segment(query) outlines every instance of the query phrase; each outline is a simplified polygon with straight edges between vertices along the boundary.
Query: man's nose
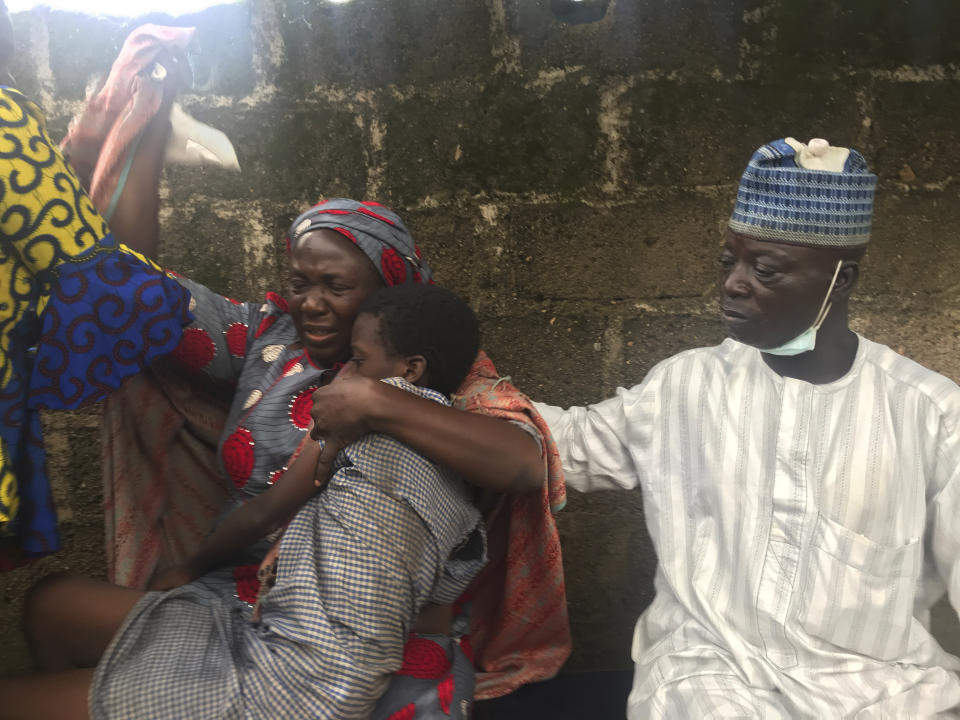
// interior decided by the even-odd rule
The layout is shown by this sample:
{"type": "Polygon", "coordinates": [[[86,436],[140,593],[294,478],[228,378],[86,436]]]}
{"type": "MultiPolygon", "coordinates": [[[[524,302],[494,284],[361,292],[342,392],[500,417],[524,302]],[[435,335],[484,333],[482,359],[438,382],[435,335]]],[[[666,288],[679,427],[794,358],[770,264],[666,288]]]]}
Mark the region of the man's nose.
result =
{"type": "Polygon", "coordinates": [[[725,295],[735,297],[744,295],[748,293],[749,284],[746,270],[741,263],[735,263],[728,271],[724,271],[721,281],[721,290],[725,295]]]}

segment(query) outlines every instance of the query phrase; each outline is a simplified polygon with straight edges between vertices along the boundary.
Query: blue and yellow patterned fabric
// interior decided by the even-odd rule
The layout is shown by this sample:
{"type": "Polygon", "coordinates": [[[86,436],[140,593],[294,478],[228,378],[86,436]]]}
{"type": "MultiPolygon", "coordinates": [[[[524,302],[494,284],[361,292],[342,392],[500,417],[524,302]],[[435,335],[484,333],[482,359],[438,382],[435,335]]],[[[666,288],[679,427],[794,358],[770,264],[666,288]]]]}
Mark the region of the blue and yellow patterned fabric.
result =
{"type": "Polygon", "coordinates": [[[190,322],[189,293],[148,260],[117,242],[50,138],[40,109],[15,90],[0,86],[0,550],[0,567],[21,558],[52,552],[59,548],[55,514],[47,478],[38,409],[71,409],[102,399],[126,378],[177,345],[183,325],[190,322]]]}

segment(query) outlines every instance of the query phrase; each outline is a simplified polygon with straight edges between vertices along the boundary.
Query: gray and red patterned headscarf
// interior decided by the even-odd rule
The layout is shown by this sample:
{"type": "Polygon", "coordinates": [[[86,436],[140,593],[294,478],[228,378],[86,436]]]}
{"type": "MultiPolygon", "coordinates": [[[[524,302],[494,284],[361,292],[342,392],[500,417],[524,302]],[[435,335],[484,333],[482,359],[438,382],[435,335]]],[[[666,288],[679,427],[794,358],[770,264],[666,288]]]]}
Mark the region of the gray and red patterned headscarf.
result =
{"type": "Polygon", "coordinates": [[[293,223],[288,233],[287,244],[288,253],[292,253],[306,233],[320,229],[329,229],[339,233],[351,241],[366,254],[387,286],[409,283],[432,283],[432,270],[422,259],[420,252],[398,214],[375,202],[360,202],[350,199],[336,198],[320,202],[299,216],[293,223]]]}

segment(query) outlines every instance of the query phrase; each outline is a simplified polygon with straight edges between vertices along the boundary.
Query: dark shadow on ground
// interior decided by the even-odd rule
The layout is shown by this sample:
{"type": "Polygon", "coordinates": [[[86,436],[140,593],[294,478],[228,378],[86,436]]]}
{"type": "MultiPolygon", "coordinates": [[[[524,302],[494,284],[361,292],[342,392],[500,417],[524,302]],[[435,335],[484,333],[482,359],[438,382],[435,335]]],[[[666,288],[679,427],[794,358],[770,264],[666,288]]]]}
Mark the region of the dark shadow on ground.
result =
{"type": "Polygon", "coordinates": [[[477,703],[474,715],[475,720],[623,720],[633,676],[633,670],[575,673],[562,674],[553,679],[525,686],[514,693],[503,698],[477,703]]]}

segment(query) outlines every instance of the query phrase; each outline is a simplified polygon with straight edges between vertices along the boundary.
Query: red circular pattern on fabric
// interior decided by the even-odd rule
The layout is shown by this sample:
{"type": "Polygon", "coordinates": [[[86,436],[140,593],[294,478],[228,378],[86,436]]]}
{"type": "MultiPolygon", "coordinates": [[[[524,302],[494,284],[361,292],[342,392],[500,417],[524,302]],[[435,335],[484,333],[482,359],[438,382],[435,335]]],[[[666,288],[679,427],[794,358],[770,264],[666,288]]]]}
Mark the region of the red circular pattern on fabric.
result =
{"type": "Polygon", "coordinates": [[[290,372],[292,368],[300,362],[300,357],[295,357],[287,362],[284,366],[281,376],[286,376],[290,372]]]}
{"type": "Polygon", "coordinates": [[[450,671],[451,663],[445,650],[439,645],[431,640],[411,635],[404,647],[403,666],[395,673],[399,675],[405,675],[420,679],[440,679],[450,671]]]}
{"type": "Polygon", "coordinates": [[[221,453],[225,468],[238,489],[243,488],[248,481],[254,465],[254,440],[251,432],[243,427],[240,427],[225,440],[221,453]]]}
{"type": "Polygon", "coordinates": [[[415,269],[413,272],[413,282],[416,283],[422,283],[422,278],[418,270],[415,269]]]}
{"type": "Polygon", "coordinates": [[[213,341],[204,329],[196,328],[188,328],[183,331],[182,338],[177,346],[172,352],[173,357],[188,367],[199,370],[208,366],[215,356],[216,349],[213,341]]]}
{"type": "Polygon", "coordinates": [[[275,292],[270,291],[266,293],[266,299],[284,312],[289,312],[289,305],[287,300],[275,292]]]}
{"type": "Polygon", "coordinates": [[[442,710],[445,714],[450,715],[450,707],[453,699],[454,681],[452,673],[439,683],[437,688],[439,704],[442,710]]]}
{"type": "Polygon", "coordinates": [[[344,228],[340,227],[334,227],[333,229],[337,232],[341,234],[350,240],[355,244],[357,244],[357,241],[354,235],[348,230],[344,228]]]}
{"type": "Polygon", "coordinates": [[[404,262],[400,257],[396,250],[392,248],[388,248],[381,254],[381,267],[386,284],[389,286],[405,283],[407,271],[404,262]]]}
{"type": "Polygon", "coordinates": [[[268,330],[277,320],[277,316],[273,315],[269,315],[264,317],[257,329],[255,333],[255,338],[260,338],[262,334],[268,330]]]}
{"type": "Polygon", "coordinates": [[[286,472],[286,468],[281,468],[274,471],[269,475],[268,480],[268,484],[272,485],[277,482],[282,475],[286,472]]]}
{"type": "Polygon", "coordinates": [[[244,357],[246,350],[246,340],[248,327],[245,323],[236,322],[231,324],[226,333],[226,340],[227,346],[231,354],[237,357],[244,357]]]}
{"type": "Polygon", "coordinates": [[[310,387],[300,392],[294,399],[290,407],[290,419],[295,426],[300,429],[308,429],[311,418],[310,412],[312,408],[312,394],[318,388],[314,387],[310,387]]]}
{"type": "Polygon", "coordinates": [[[243,304],[242,302],[234,299],[233,298],[225,297],[226,300],[235,305],[239,305],[243,304]]]}
{"type": "Polygon", "coordinates": [[[240,600],[252,604],[256,602],[260,587],[260,581],[258,577],[259,565],[243,565],[234,567],[233,572],[237,595],[240,600]]]}
{"type": "Polygon", "coordinates": [[[386,207],[380,203],[373,201],[364,201],[360,203],[366,206],[377,207],[382,207],[386,209],[386,207]]]}
{"type": "Polygon", "coordinates": [[[412,720],[415,716],[415,703],[411,703],[390,715],[386,720],[412,720]]]}

